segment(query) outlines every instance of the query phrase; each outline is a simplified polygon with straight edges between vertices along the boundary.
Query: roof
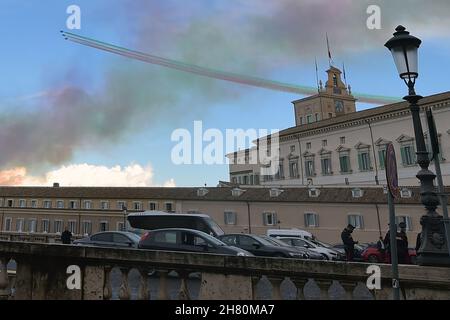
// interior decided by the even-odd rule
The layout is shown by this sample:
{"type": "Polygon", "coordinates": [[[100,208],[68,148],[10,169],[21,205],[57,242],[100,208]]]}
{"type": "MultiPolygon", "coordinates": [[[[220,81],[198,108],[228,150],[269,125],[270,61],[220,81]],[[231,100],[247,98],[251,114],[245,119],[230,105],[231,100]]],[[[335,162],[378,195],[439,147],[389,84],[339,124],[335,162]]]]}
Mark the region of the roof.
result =
{"type": "MultiPolygon", "coordinates": [[[[116,200],[170,200],[213,201],[230,201],[273,202],[344,203],[358,203],[375,204],[388,203],[383,187],[356,187],[363,190],[363,196],[359,198],[353,198],[352,191],[355,187],[318,187],[314,187],[320,191],[317,197],[309,197],[309,187],[282,188],[282,192],[276,197],[269,196],[272,187],[262,188],[241,187],[244,191],[240,196],[232,195],[233,188],[225,187],[207,187],[208,192],[202,196],[197,193],[198,188],[187,188],[177,187],[173,188],[157,187],[0,187],[0,197],[4,198],[49,199],[116,200]]],[[[407,187],[412,193],[412,197],[398,199],[395,203],[406,204],[420,204],[420,187],[407,187]]],[[[445,192],[450,192],[449,186],[445,192]]]]}
{"type": "MultiPolygon", "coordinates": [[[[380,115],[403,110],[409,110],[409,103],[405,101],[391,104],[346,114],[338,117],[335,117],[308,124],[293,127],[282,130],[279,133],[279,137],[304,132],[334,125],[368,118],[380,115]]],[[[419,101],[419,105],[424,105],[431,104],[447,100],[450,100],[450,91],[425,97],[419,101]]]]}

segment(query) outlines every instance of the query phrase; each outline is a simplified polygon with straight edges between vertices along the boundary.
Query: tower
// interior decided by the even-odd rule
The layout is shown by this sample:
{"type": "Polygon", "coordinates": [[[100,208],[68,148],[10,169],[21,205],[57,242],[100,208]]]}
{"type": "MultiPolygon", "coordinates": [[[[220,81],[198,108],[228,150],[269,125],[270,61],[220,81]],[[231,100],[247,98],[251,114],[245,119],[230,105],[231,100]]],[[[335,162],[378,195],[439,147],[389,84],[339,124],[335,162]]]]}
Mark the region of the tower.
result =
{"type": "Polygon", "coordinates": [[[356,112],[356,100],[352,95],[348,88],[341,79],[342,71],[332,65],[326,72],[328,77],[324,89],[321,84],[318,90],[318,94],[291,102],[294,104],[296,126],[300,126],[308,124],[354,112],[356,112]]]}

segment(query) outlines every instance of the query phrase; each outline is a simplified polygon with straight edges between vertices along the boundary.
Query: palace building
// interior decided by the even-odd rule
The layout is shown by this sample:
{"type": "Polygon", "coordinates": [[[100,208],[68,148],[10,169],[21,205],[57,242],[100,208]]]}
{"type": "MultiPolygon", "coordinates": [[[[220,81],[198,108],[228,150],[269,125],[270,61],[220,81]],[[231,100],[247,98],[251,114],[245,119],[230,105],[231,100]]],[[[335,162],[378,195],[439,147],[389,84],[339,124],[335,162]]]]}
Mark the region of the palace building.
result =
{"type": "MultiPolygon", "coordinates": [[[[356,112],[355,99],[351,93],[351,89],[342,82],[340,70],[332,66],[327,72],[329,76],[324,89],[321,83],[317,94],[293,102],[296,126],[279,131],[279,148],[278,171],[273,175],[261,175],[261,168],[264,164],[250,161],[252,152],[256,150],[257,141],[253,148],[239,151],[227,155],[230,161],[229,172],[231,184],[245,186],[259,185],[266,186],[291,187],[312,185],[319,186],[359,186],[382,185],[386,183],[384,164],[387,143],[393,143],[396,152],[400,185],[418,186],[419,180],[415,177],[420,167],[416,163],[414,131],[408,102],[400,102],[356,112]]],[[[422,109],[432,108],[440,141],[440,161],[445,185],[450,184],[450,91],[422,98],[419,103],[422,109]]],[[[422,124],[429,151],[431,150],[425,113],[422,113],[422,124]]],[[[429,167],[434,171],[434,164],[429,167]]]]}
{"type": "MultiPolygon", "coordinates": [[[[339,243],[341,230],[350,222],[356,227],[354,237],[361,242],[373,242],[386,233],[388,221],[387,191],[382,187],[302,187],[290,188],[236,187],[192,188],[64,187],[56,185],[52,187],[0,187],[1,233],[52,234],[60,234],[66,225],[74,235],[82,235],[111,230],[122,230],[127,213],[148,210],[185,213],[206,213],[228,233],[237,232],[263,234],[269,229],[278,228],[297,228],[309,231],[324,242],[339,243]]],[[[397,220],[406,222],[412,247],[417,234],[421,230],[420,219],[425,210],[420,202],[419,187],[404,187],[401,192],[401,198],[396,201],[396,210],[397,220]]]]}

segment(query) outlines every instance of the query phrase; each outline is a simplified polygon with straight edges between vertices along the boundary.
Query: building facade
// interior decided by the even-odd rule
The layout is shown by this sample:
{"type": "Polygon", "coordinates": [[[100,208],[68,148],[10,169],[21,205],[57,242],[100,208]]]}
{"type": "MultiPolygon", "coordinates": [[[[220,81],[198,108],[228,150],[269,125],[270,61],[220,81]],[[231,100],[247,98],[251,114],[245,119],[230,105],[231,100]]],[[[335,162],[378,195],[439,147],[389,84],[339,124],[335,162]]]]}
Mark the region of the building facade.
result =
{"type": "MultiPolygon", "coordinates": [[[[416,174],[420,168],[416,163],[416,155],[413,125],[408,103],[402,102],[356,112],[355,101],[349,89],[341,82],[339,70],[333,67],[328,71],[328,79],[325,89],[321,88],[317,95],[292,102],[294,105],[296,126],[279,132],[279,158],[274,160],[278,162],[278,173],[269,175],[261,175],[261,167],[265,165],[248,156],[257,155],[258,141],[255,141],[256,146],[249,150],[243,150],[227,155],[230,163],[230,182],[239,185],[255,185],[289,187],[313,185],[320,186],[345,186],[365,186],[386,184],[384,165],[387,143],[393,143],[396,152],[399,175],[399,184],[405,186],[419,184],[416,174]]],[[[423,98],[420,102],[422,110],[432,108],[440,141],[440,161],[445,186],[450,184],[450,143],[450,91],[423,98]]],[[[423,111],[422,123],[428,148],[431,152],[426,119],[423,111]]],[[[434,171],[434,163],[429,167],[434,171]]]]}
{"type": "MultiPolygon", "coordinates": [[[[383,187],[327,187],[265,188],[261,187],[241,188],[218,187],[214,188],[115,188],[93,187],[0,187],[0,206],[1,212],[0,231],[5,232],[60,234],[66,226],[76,235],[82,235],[111,230],[122,230],[127,213],[146,210],[153,210],[183,213],[204,213],[209,215],[228,233],[232,232],[262,234],[266,233],[267,229],[280,228],[297,228],[307,230],[316,235],[321,240],[332,243],[339,243],[341,230],[350,222],[357,227],[353,237],[361,242],[374,242],[387,231],[388,217],[387,194],[383,187]]],[[[402,198],[397,200],[396,210],[397,220],[406,222],[411,246],[414,246],[417,233],[421,231],[420,218],[424,213],[424,209],[419,200],[419,189],[415,187],[401,189],[402,198]]]]}

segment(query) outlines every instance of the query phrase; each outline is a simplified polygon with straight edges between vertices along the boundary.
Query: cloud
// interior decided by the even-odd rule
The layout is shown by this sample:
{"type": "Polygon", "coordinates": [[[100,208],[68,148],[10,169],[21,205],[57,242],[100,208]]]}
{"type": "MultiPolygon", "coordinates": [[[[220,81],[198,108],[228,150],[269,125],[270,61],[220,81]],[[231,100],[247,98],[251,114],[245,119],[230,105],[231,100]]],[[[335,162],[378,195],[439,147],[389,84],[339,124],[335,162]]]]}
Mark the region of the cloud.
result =
{"type": "MultiPolygon", "coordinates": [[[[28,175],[26,168],[22,167],[0,171],[0,185],[27,186],[52,186],[53,183],[57,182],[62,186],[95,186],[126,187],[143,187],[160,186],[153,182],[154,173],[152,167],[148,165],[144,167],[137,164],[133,164],[124,167],[118,166],[109,167],[84,164],[71,164],[48,172],[42,176],[36,176],[28,175]]],[[[177,186],[173,178],[163,183],[163,187],[172,187],[177,186]]]]}
{"type": "MultiPolygon", "coordinates": [[[[281,68],[313,64],[314,56],[326,60],[325,32],[329,34],[334,57],[338,61],[351,54],[371,50],[384,51],[383,45],[397,24],[403,23],[416,34],[431,37],[448,37],[450,4],[448,0],[423,1],[410,0],[406,6],[404,1],[383,0],[365,1],[336,0],[331,2],[323,0],[280,0],[276,1],[246,0],[223,1],[206,0],[193,3],[179,0],[155,1],[130,0],[120,3],[123,7],[121,14],[128,17],[120,32],[123,37],[122,45],[169,58],[216,69],[269,78],[281,68]],[[382,30],[374,31],[366,28],[367,8],[371,3],[381,6],[382,30]]],[[[111,56],[103,52],[96,53],[108,59],[101,86],[92,86],[91,79],[76,70],[76,61],[66,63],[71,67],[60,74],[58,84],[35,95],[25,96],[14,103],[2,101],[0,124],[0,169],[24,167],[31,171],[46,169],[70,163],[77,151],[84,148],[89,150],[111,147],[119,144],[139,129],[143,130],[163,125],[173,127],[186,126],[190,118],[202,119],[217,106],[234,103],[248,88],[179,72],[111,56]],[[23,107],[33,97],[33,108],[23,107]]],[[[91,37],[99,37],[93,30],[91,37]]],[[[51,75],[52,81],[59,76],[51,75]]],[[[111,15],[106,9],[104,15],[111,15]]]]}

